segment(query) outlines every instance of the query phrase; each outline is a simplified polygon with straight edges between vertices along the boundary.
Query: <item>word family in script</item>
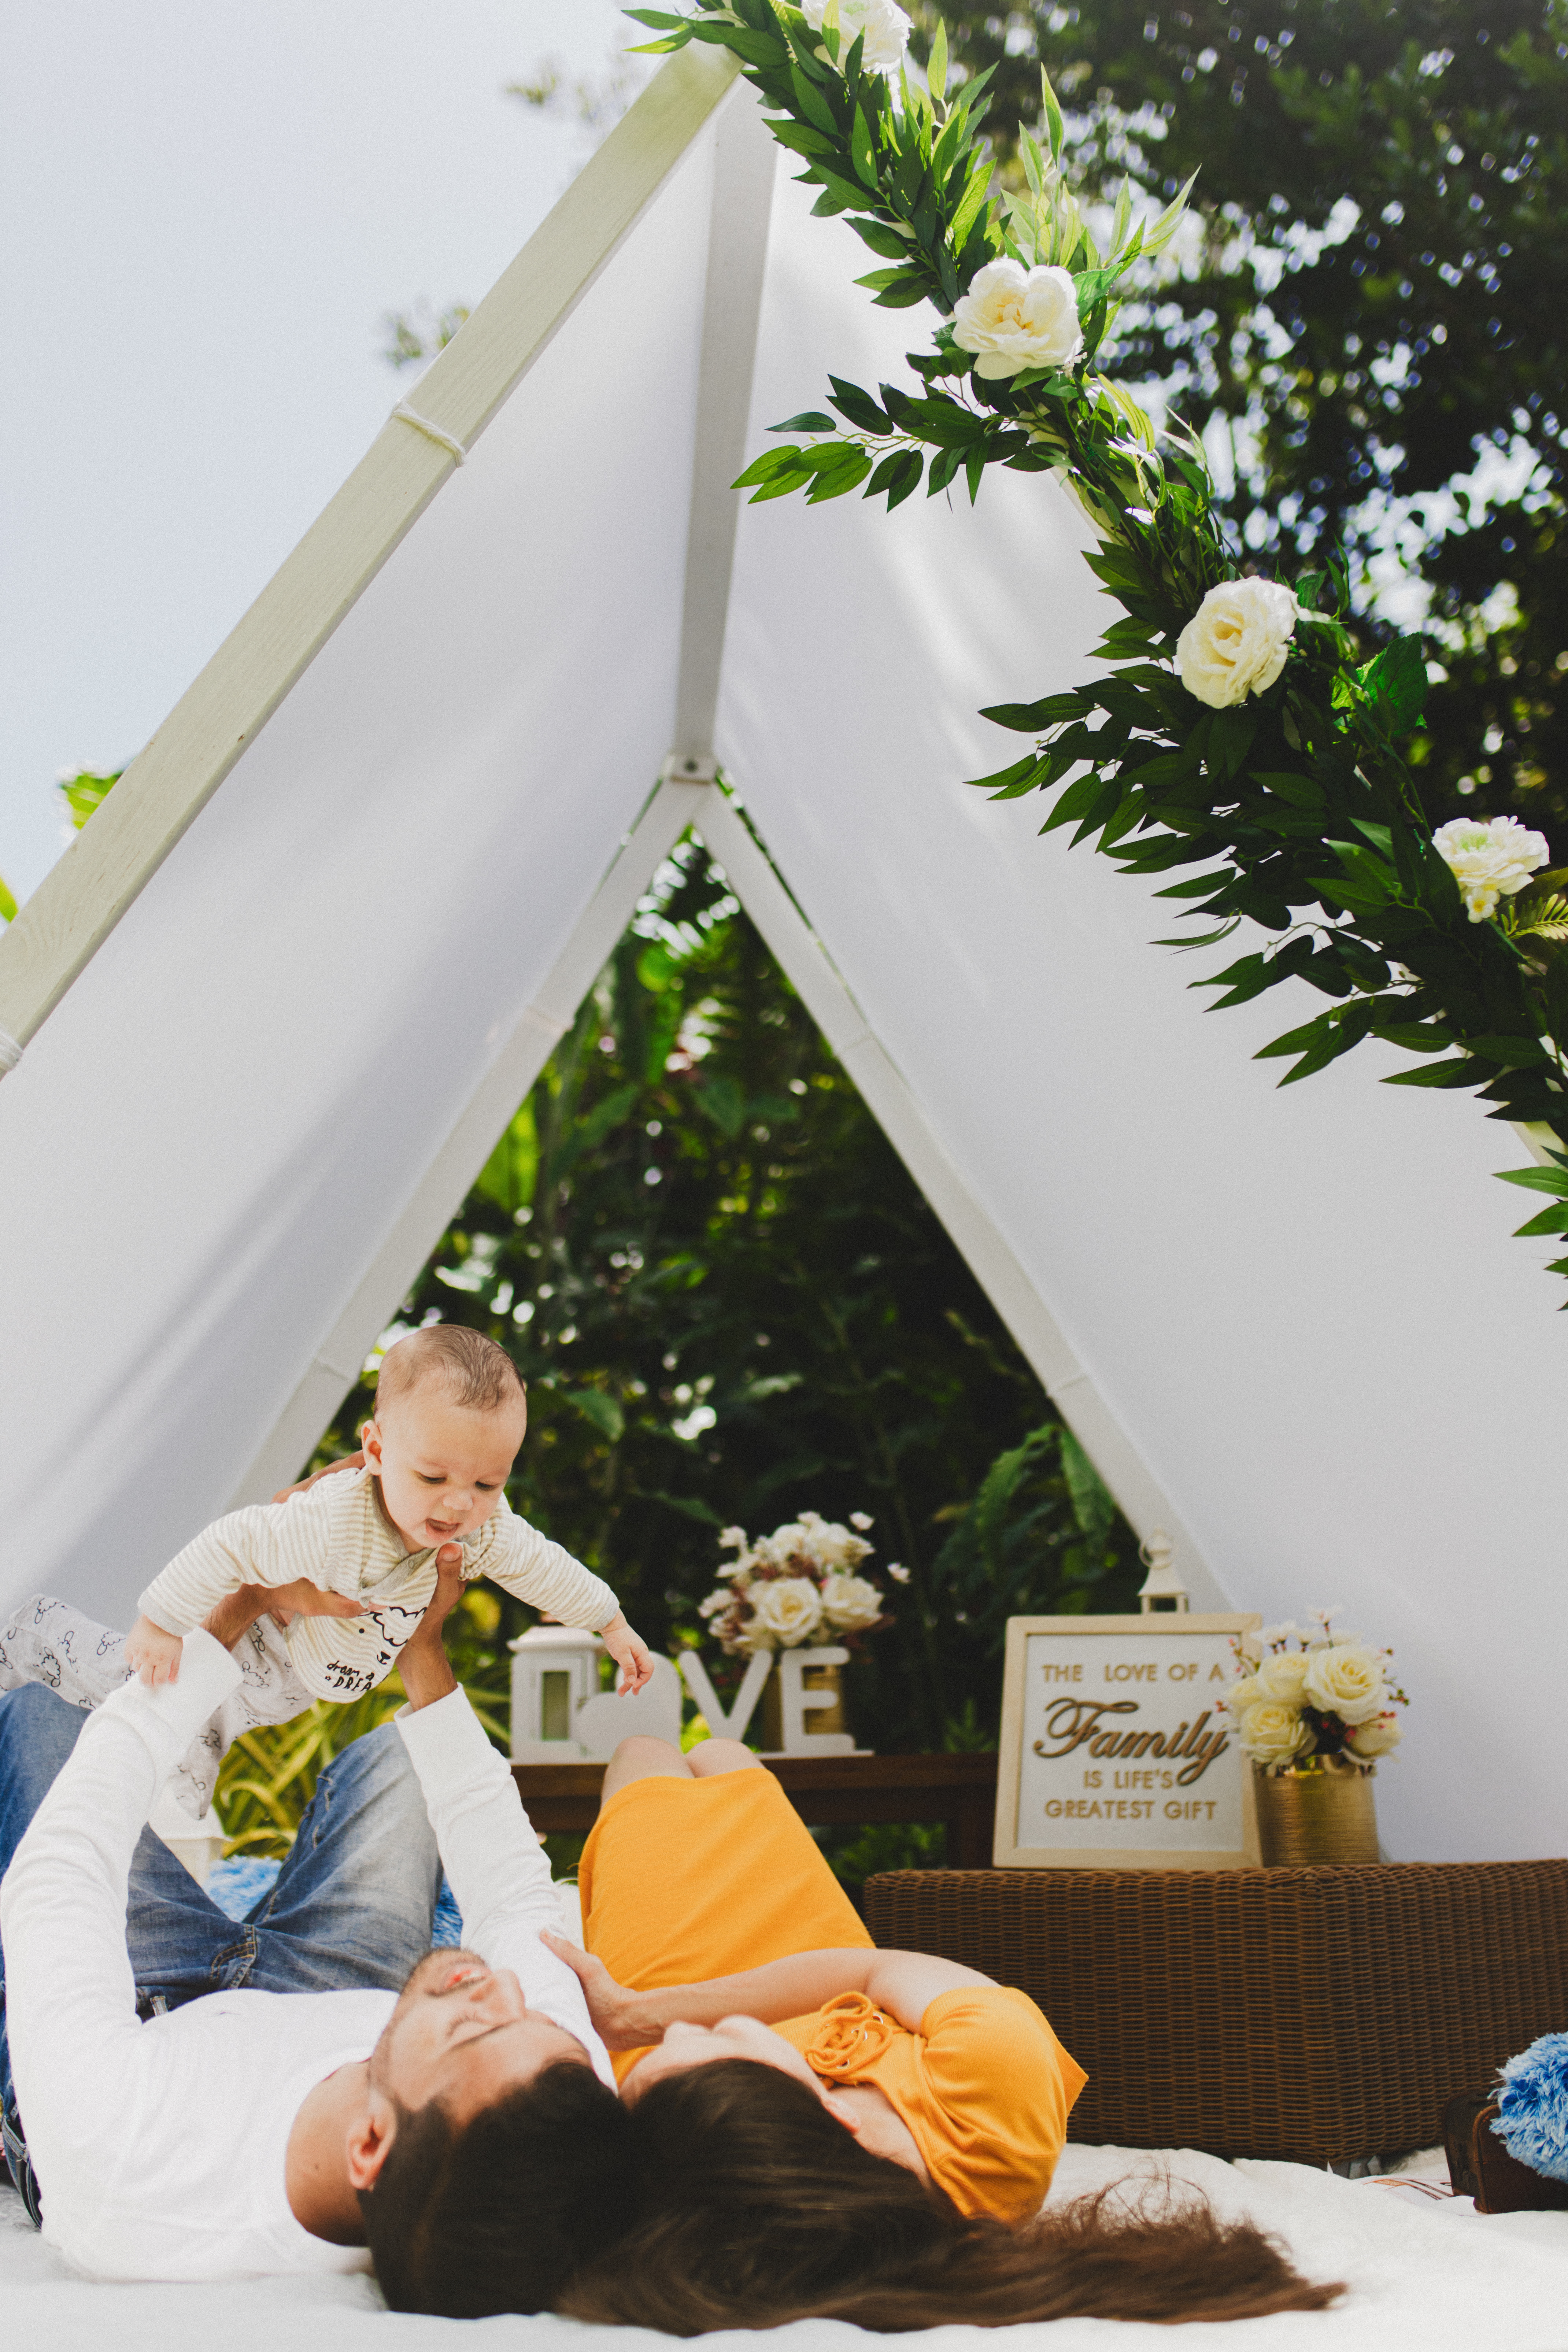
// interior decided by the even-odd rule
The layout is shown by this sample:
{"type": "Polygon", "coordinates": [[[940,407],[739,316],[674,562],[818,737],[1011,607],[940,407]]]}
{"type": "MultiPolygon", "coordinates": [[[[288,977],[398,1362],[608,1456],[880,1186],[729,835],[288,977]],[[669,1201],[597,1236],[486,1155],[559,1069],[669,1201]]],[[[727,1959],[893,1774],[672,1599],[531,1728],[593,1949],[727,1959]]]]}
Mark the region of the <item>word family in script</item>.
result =
{"type": "Polygon", "coordinates": [[[1234,1670],[1226,1636],[1129,1629],[1114,1633],[1032,1633],[1026,1637],[1018,1825],[1020,1844],[1135,1851],[1157,1846],[1206,1853],[1242,1845],[1241,1765],[1229,1717],[1217,1702],[1234,1670]]]}

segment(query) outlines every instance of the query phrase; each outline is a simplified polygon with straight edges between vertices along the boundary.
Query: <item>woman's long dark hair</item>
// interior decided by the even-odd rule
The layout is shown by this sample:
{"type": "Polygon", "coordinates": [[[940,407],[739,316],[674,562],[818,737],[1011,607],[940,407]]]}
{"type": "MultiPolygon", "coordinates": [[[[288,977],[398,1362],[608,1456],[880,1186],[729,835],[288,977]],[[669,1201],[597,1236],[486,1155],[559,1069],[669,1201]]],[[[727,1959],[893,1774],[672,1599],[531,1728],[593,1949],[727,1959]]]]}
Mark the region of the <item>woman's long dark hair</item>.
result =
{"type": "Polygon", "coordinates": [[[735,2060],[698,2067],[652,2084],[630,2112],[638,2189],[632,2224],[609,2252],[576,2273],[555,2307],[580,2319],[639,2326],[685,2336],[735,2325],[765,2329],[805,2316],[833,2316],[887,2333],[958,2322],[995,2326],[1074,2315],[1150,2321],[1217,2321],[1322,2308],[1342,2290],[1303,2280],[1276,2244],[1249,2223],[1224,2223],[1199,2201],[1155,2218],[1106,2190],[1015,2229],[991,2218],[969,2219],[906,2168],[865,2150],[801,2081],[756,2062],[735,2060]]]}

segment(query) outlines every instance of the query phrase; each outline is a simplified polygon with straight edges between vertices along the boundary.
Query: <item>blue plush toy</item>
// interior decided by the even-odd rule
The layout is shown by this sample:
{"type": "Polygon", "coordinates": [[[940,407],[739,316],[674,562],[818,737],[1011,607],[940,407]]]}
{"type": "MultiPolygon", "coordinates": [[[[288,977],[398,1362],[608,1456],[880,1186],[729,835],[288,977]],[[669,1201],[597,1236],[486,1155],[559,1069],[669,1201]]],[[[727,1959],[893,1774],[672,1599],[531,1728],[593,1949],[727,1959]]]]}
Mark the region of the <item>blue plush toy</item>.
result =
{"type": "Polygon", "coordinates": [[[1503,2085],[1499,2097],[1500,2115],[1492,2126],[1514,2158],[1545,2178],[1568,2182],[1568,2032],[1544,2034],[1501,2069],[1503,2085]]]}

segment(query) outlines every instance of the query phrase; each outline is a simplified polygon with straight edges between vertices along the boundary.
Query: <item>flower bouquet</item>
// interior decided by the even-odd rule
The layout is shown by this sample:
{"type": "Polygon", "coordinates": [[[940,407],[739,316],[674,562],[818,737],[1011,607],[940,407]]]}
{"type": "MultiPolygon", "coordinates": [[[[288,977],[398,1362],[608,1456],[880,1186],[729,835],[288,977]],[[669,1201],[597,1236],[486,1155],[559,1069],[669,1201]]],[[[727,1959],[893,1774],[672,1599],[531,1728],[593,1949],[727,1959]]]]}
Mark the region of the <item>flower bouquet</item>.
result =
{"type": "Polygon", "coordinates": [[[1372,1785],[1377,1759],[1392,1752],[1402,1737],[1393,1710],[1406,1696],[1390,1680],[1391,1651],[1373,1651],[1358,1636],[1334,1632],[1333,1611],[1319,1611],[1307,1627],[1286,1622],[1235,1643],[1240,1672],[1222,1700],[1237,1725],[1239,1746],[1252,1761],[1260,1856],[1264,1865],[1371,1864],[1381,1858],[1372,1785]]]}
{"type": "Polygon", "coordinates": [[[1253,1761],[1271,1776],[1300,1767],[1314,1758],[1332,1758],[1365,1772],[1398,1745],[1402,1735],[1393,1708],[1408,1703],[1405,1692],[1390,1683],[1391,1650],[1373,1651],[1359,1637],[1332,1631],[1333,1611],[1312,1612],[1310,1627],[1286,1622],[1236,1643],[1240,1675],[1225,1694],[1223,1702],[1237,1722],[1239,1746],[1253,1761]]]}
{"type": "Polygon", "coordinates": [[[735,1656],[794,1648],[822,1633],[852,1648],[870,1633],[891,1622],[880,1588],[855,1571],[874,1549],[863,1537],[873,1522],[865,1513],[851,1513],[849,1527],[827,1522],[813,1511],[803,1511],[798,1518],[752,1542],[739,1527],[724,1530],[720,1544],[739,1555],[699,1608],[726,1653],[735,1656]]]}

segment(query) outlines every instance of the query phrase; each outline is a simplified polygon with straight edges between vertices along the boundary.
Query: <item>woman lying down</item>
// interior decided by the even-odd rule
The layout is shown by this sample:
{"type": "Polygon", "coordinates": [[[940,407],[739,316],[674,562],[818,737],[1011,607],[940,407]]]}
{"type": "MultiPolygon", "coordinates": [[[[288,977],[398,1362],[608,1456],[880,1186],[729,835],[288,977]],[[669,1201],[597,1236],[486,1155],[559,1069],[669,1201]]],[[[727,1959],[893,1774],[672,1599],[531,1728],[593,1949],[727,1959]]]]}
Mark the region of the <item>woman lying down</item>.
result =
{"type": "Polygon", "coordinates": [[[725,2326],[771,2327],[807,2315],[840,2317],[879,2331],[1089,2315],[1144,2321],[1215,2321],[1324,2307],[1342,2290],[1308,2283],[1251,2224],[1222,2223],[1201,2203],[1157,2219],[1117,2206],[1114,2191],[1041,2215],[1072,2104],[1086,2078],[1028,1997],[944,1958],[878,1950],[774,1778],[739,1743],[711,1740],[685,1757],[664,1742],[638,1738],[617,1750],[580,1871],[587,1953],[549,1938],[579,1974],[629,2109],[634,2189],[629,2232],[573,2281],[556,2306],[576,2316],[690,2335],[725,2326]]]}

